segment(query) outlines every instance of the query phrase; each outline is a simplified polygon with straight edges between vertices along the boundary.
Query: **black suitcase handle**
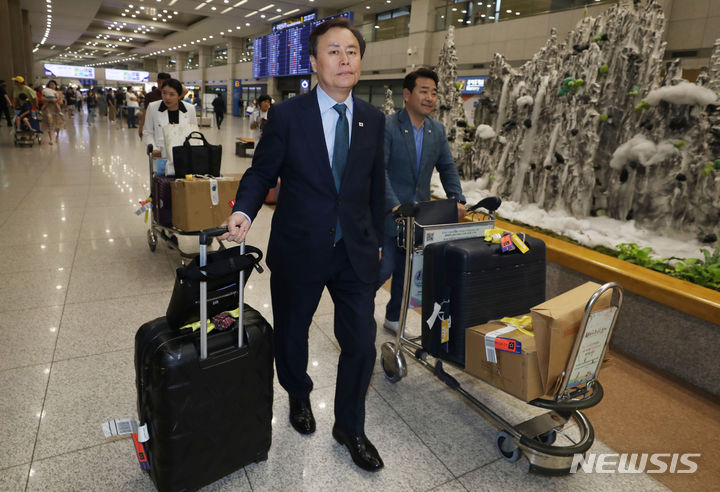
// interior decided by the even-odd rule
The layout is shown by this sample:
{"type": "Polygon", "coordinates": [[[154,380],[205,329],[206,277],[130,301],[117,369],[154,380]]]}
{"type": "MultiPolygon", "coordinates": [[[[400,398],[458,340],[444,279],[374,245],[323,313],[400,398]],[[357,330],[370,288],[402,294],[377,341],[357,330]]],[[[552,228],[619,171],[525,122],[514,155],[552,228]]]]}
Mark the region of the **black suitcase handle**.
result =
{"type": "MultiPolygon", "coordinates": [[[[207,279],[201,279],[200,288],[200,360],[203,361],[207,359],[207,279]]],[[[206,229],[201,231],[199,236],[200,250],[199,265],[203,270],[207,265],[207,247],[209,242],[212,237],[219,236],[227,232],[227,226],[206,229]]],[[[239,274],[238,297],[239,308],[237,326],[238,324],[238,342],[237,347],[242,349],[244,342],[244,329],[243,318],[245,269],[240,269],[239,274]]],[[[245,241],[240,244],[240,256],[245,255],[245,241]]]]}

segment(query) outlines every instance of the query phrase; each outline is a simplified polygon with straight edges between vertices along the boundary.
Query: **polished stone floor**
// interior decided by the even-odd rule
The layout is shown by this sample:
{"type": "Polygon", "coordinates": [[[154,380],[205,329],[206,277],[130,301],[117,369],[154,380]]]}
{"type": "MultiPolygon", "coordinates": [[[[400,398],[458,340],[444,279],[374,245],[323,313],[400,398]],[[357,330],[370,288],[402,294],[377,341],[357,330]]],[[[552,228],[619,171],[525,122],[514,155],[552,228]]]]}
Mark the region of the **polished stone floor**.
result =
{"type": "MultiPolygon", "coordinates": [[[[144,218],[134,213],[139,200],[148,196],[148,165],[138,133],[103,120],[91,129],[78,116],[57,144],[15,148],[6,126],[0,133],[0,375],[0,490],[5,491],[116,491],[153,490],[152,481],[139,469],[130,439],[104,439],[100,424],[108,419],[135,416],[135,392],[133,361],[133,334],[143,322],[164,314],[180,257],[161,242],[154,254],[147,246],[144,218]]],[[[494,446],[496,429],[418,364],[409,360],[408,377],[393,385],[384,377],[378,361],[367,399],[367,433],[385,460],[385,469],[374,475],[355,468],[347,452],[331,438],[333,399],[338,349],[332,330],[332,302],[325,295],[310,330],[310,373],[316,386],[311,397],[319,430],[310,437],[301,436],[289,426],[287,396],[276,382],[272,446],[267,462],[251,465],[210,486],[206,490],[411,490],[415,491],[510,490],[664,490],[663,486],[646,474],[579,474],[551,479],[529,474],[526,459],[512,464],[500,458],[494,446]]],[[[515,424],[539,411],[461,372],[456,376],[477,396],[515,424]]],[[[234,137],[251,135],[246,120],[229,117],[222,129],[203,129],[210,141],[223,144],[223,172],[243,172],[251,160],[234,156],[234,137]]],[[[253,275],[246,292],[246,300],[272,321],[269,290],[269,272],[253,275]]],[[[273,209],[265,206],[253,225],[248,242],[265,249],[273,209]]],[[[376,299],[376,317],[381,320],[389,293],[381,288],[376,299]]],[[[378,334],[378,346],[391,337],[381,329],[378,334]]],[[[609,452],[609,448],[597,440],[593,451],[609,452]]],[[[411,322],[419,326],[419,316],[411,312],[411,322]]],[[[573,428],[560,441],[573,438],[573,428]]]]}

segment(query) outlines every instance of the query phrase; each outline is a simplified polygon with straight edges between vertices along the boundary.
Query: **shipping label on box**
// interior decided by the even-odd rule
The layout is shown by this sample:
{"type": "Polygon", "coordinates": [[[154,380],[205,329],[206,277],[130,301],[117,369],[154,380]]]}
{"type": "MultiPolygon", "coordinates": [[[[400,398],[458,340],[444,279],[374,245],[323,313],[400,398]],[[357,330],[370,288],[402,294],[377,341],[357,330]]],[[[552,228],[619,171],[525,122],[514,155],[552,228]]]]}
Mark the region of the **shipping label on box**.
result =
{"type": "Polygon", "coordinates": [[[540,375],[534,337],[518,330],[514,327],[498,321],[494,321],[482,325],[471,327],[466,330],[466,360],[465,371],[525,401],[530,401],[543,395],[542,383],[540,375]]]}
{"type": "Polygon", "coordinates": [[[173,226],[184,231],[197,231],[208,228],[220,226],[231,213],[230,202],[235,198],[240,178],[232,177],[219,177],[210,179],[202,178],[193,178],[192,180],[178,179],[173,182],[172,191],[172,218],[173,226]]]}
{"type": "MultiPolygon", "coordinates": [[[[553,395],[567,365],[581,323],[585,308],[591,297],[602,285],[592,282],[588,282],[580,286],[536,306],[531,309],[540,373],[545,394],[553,395]]],[[[593,312],[606,308],[610,305],[612,291],[608,291],[595,302],[593,312]]]]}

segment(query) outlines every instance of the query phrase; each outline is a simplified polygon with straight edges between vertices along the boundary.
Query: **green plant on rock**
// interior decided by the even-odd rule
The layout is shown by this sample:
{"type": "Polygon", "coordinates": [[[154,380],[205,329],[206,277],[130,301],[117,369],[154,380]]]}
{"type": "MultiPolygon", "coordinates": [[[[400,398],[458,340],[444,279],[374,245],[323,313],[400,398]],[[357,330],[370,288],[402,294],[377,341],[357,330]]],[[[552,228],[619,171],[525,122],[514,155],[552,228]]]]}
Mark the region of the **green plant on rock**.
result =
{"type": "Polygon", "coordinates": [[[704,259],[690,258],[685,259],[676,257],[664,258],[654,258],[652,254],[653,250],[649,247],[642,248],[634,243],[623,243],[616,246],[620,252],[616,256],[622,260],[667,274],[674,277],[716,290],[720,290],[720,245],[712,252],[707,249],[701,249],[704,259]]]}
{"type": "Polygon", "coordinates": [[[599,121],[603,123],[607,122],[609,118],[609,115],[605,113],[601,113],[599,116],[599,121]]]}
{"type": "Polygon", "coordinates": [[[472,143],[470,142],[466,142],[461,146],[461,150],[466,151],[466,152],[471,150],[472,146],[472,143]]]}
{"type": "Polygon", "coordinates": [[[720,246],[717,246],[712,253],[707,249],[700,249],[704,257],[703,259],[692,258],[688,259],[680,259],[673,267],[673,272],[667,272],[674,276],[711,289],[720,290],[720,246]]]}
{"type": "Polygon", "coordinates": [[[629,96],[637,96],[639,93],[639,87],[637,86],[633,86],[631,90],[628,93],[629,96]]]}
{"type": "Polygon", "coordinates": [[[707,177],[712,175],[715,169],[715,163],[711,161],[706,163],[702,170],[702,175],[707,177]]]}
{"type": "Polygon", "coordinates": [[[604,64],[599,67],[598,68],[598,75],[601,76],[605,75],[609,71],[609,67],[608,64],[604,64]]]}
{"type": "Polygon", "coordinates": [[[651,107],[648,101],[644,99],[642,99],[639,104],[636,105],[635,108],[636,111],[643,111],[648,109],[651,107]]]}
{"type": "Polygon", "coordinates": [[[677,148],[681,148],[685,146],[686,144],[687,143],[683,140],[679,140],[675,142],[674,145],[677,148]]]}
{"type": "Polygon", "coordinates": [[[642,248],[638,245],[634,243],[624,243],[617,245],[619,251],[618,258],[640,266],[658,271],[663,272],[669,267],[668,260],[664,258],[653,258],[651,254],[654,251],[649,247],[642,248]]]}

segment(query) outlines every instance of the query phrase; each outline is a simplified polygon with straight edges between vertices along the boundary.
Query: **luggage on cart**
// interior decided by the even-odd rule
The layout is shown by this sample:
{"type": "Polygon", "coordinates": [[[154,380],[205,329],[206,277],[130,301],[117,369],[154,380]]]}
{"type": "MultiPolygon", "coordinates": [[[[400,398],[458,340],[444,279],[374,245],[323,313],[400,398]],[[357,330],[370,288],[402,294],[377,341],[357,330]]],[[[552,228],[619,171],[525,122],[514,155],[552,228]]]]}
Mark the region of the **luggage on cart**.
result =
{"type": "Polygon", "coordinates": [[[530,248],[524,255],[517,249],[503,253],[499,244],[489,243],[479,238],[467,239],[429,244],[424,248],[423,263],[422,317],[422,346],[431,356],[465,365],[465,329],[508,315],[522,315],[530,312],[530,308],[545,301],[546,269],[546,254],[544,242],[526,235],[524,243],[530,248]],[[430,327],[426,320],[433,320],[430,327]]]}
{"type": "MultiPolygon", "coordinates": [[[[244,305],[241,321],[223,329],[221,323],[205,336],[206,322],[196,332],[189,328],[178,330],[169,327],[166,318],[158,318],[143,325],[135,336],[135,362],[138,397],[137,403],[140,425],[147,425],[149,438],[144,444],[151,478],[159,490],[196,490],[254,462],[265,460],[271,444],[271,428],[273,393],[273,365],[272,328],[254,308],[244,305]]],[[[218,228],[212,232],[204,231],[200,234],[200,262],[205,266],[210,235],[219,235],[223,230],[218,228]]],[[[201,320],[207,316],[205,289],[201,287],[201,320]]],[[[242,294],[238,303],[243,306],[242,294]]]]}
{"type": "Polygon", "coordinates": [[[276,186],[270,189],[267,194],[264,201],[265,204],[276,204],[277,202],[280,189],[280,185],[281,181],[280,178],[278,178],[276,186]]]}
{"type": "Polygon", "coordinates": [[[167,227],[172,227],[171,184],[175,177],[159,176],[152,176],[152,188],[151,192],[152,200],[152,208],[153,220],[158,224],[167,227]]]}

